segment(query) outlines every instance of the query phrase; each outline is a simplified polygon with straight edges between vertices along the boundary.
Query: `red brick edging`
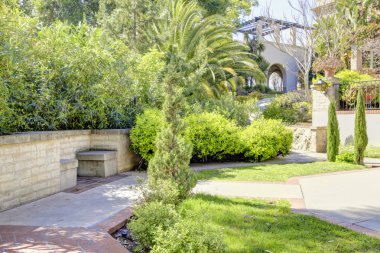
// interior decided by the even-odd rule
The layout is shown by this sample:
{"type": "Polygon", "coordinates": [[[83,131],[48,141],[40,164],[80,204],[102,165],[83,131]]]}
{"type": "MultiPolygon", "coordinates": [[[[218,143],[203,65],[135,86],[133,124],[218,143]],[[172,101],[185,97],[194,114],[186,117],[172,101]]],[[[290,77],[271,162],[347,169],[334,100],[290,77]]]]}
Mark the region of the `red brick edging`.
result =
{"type": "Polygon", "coordinates": [[[43,253],[69,252],[106,253],[131,253],[110,235],[125,224],[132,214],[132,209],[126,208],[112,216],[106,220],[89,228],[37,227],[39,226],[22,226],[0,225],[0,252],[8,253],[12,252],[43,253]]]}

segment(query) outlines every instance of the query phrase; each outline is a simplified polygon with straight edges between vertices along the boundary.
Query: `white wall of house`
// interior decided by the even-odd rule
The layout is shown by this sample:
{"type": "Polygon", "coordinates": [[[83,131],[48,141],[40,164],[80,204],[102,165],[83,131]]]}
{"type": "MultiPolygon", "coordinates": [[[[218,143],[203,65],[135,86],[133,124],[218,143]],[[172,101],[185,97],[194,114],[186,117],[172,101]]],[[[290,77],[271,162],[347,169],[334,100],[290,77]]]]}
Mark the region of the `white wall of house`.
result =
{"type": "Polygon", "coordinates": [[[280,65],[283,70],[284,80],[284,87],[285,91],[288,91],[297,90],[298,74],[299,69],[296,61],[293,57],[286,53],[280,50],[272,43],[268,41],[264,41],[265,49],[262,55],[269,63],[270,67],[274,65],[280,65]]]}

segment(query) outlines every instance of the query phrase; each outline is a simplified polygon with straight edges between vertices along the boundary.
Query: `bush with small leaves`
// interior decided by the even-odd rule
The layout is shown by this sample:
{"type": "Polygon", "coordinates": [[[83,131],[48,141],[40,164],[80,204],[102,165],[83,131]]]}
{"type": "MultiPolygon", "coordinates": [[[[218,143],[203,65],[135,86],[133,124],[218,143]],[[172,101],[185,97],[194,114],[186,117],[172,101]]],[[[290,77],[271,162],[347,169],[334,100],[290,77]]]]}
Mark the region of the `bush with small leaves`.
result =
{"type": "Polygon", "coordinates": [[[132,144],[132,150],[142,157],[145,161],[149,161],[153,156],[156,149],[155,140],[160,130],[164,124],[164,122],[162,114],[163,113],[156,109],[146,109],[141,115],[137,116],[135,124],[130,133],[130,137],[132,144]]]}
{"type": "Polygon", "coordinates": [[[241,153],[242,147],[239,138],[239,129],[234,122],[227,119],[221,115],[216,113],[202,113],[200,114],[192,114],[185,119],[188,125],[185,135],[193,145],[193,159],[202,159],[203,161],[212,160],[223,160],[228,156],[232,156],[241,153]]]}
{"type": "Polygon", "coordinates": [[[225,251],[225,247],[222,239],[219,235],[208,229],[200,222],[196,220],[191,220],[183,219],[176,223],[168,229],[163,229],[160,226],[156,232],[155,244],[152,248],[151,253],[176,253],[180,252],[193,253],[221,253],[225,251]]]}
{"type": "Polygon", "coordinates": [[[159,227],[162,232],[173,226],[178,221],[180,217],[176,210],[174,205],[164,204],[161,202],[149,202],[144,204],[137,207],[134,211],[134,215],[128,224],[128,228],[131,232],[132,236],[139,244],[138,250],[148,249],[154,245],[156,235],[156,231],[159,227]]]}
{"type": "Polygon", "coordinates": [[[336,156],[336,161],[339,162],[344,162],[348,163],[355,164],[355,153],[352,151],[343,151],[343,152],[336,156]]]}
{"type": "Polygon", "coordinates": [[[293,135],[292,131],[288,129],[278,120],[269,120],[261,119],[255,121],[248,127],[241,132],[241,141],[245,144],[244,156],[248,159],[252,161],[262,161],[271,158],[275,157],[280,154],[284,155],[288,154],[291,148],[292,143],[293,139],[293,135]]]}

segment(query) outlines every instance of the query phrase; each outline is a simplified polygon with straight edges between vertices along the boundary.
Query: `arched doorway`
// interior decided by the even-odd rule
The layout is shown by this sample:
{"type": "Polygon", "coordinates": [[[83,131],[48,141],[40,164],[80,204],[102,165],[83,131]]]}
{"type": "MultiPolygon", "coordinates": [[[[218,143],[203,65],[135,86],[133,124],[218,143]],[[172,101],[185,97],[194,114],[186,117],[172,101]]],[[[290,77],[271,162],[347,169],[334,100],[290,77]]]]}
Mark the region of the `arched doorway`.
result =
{"type": "Polygon", "coordinates": [[[278,64],[275,64],[271,66],[268,71],[268,86],[273,90],[279,92],[285,92],[284,86],[285,74],[282,66],[278,64]]]}

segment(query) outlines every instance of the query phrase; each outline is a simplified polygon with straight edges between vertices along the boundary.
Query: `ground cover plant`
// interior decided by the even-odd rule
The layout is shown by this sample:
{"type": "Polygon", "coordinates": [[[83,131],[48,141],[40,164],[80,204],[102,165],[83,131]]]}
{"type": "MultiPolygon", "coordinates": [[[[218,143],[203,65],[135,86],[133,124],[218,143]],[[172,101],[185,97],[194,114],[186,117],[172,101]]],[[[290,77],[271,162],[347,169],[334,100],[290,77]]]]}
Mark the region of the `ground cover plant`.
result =
{"type": "Polygon", "coordinates": [[[344,163],[324,162],[315,162],[311,163],[304,163],[282,164],[273,164],[257,165],[249,167],[239,168],[228,168],[212,170],[204,170],[197,173],[198,180],[219,180],[242,181],[259,181],[276,182],[280,181],[284,182],[293,177],[341,171],[347,171],[351,170],[364,169],[364,166],[344,163]]]}
{"type": "Polygon", "coordinates": [[[291,212],[289,205],[286,201],[274,202],[269,202],[261,200],[254,200],[234,198],[228,198],[203,195],[197,195],[183,202],[179,207],[181,215],[189,222],[196,222],[201,219],[204,225],[215,231],[222,237],[226,247],[226,252],[236,253],[240,252],[249,253],[269,252],[284,253],[298,253],[311,252],[316,253],[343,252],[347,253],[362,252],[373,253],[377,252],[380,247],[380,240],[347,229],[315,218],[291,212]]]}
{"type": "Polygon", "coordinates": [[[308,122],[311,118],[311,105],[308,100],[306,95],[298,92],[288,92],[288,93],[281,95],[276,96],[272,101],[265,109],[263,113],[264,118],[269,119],[279,119],[286,123],[293,124],[300,122],[308,122]]]}

